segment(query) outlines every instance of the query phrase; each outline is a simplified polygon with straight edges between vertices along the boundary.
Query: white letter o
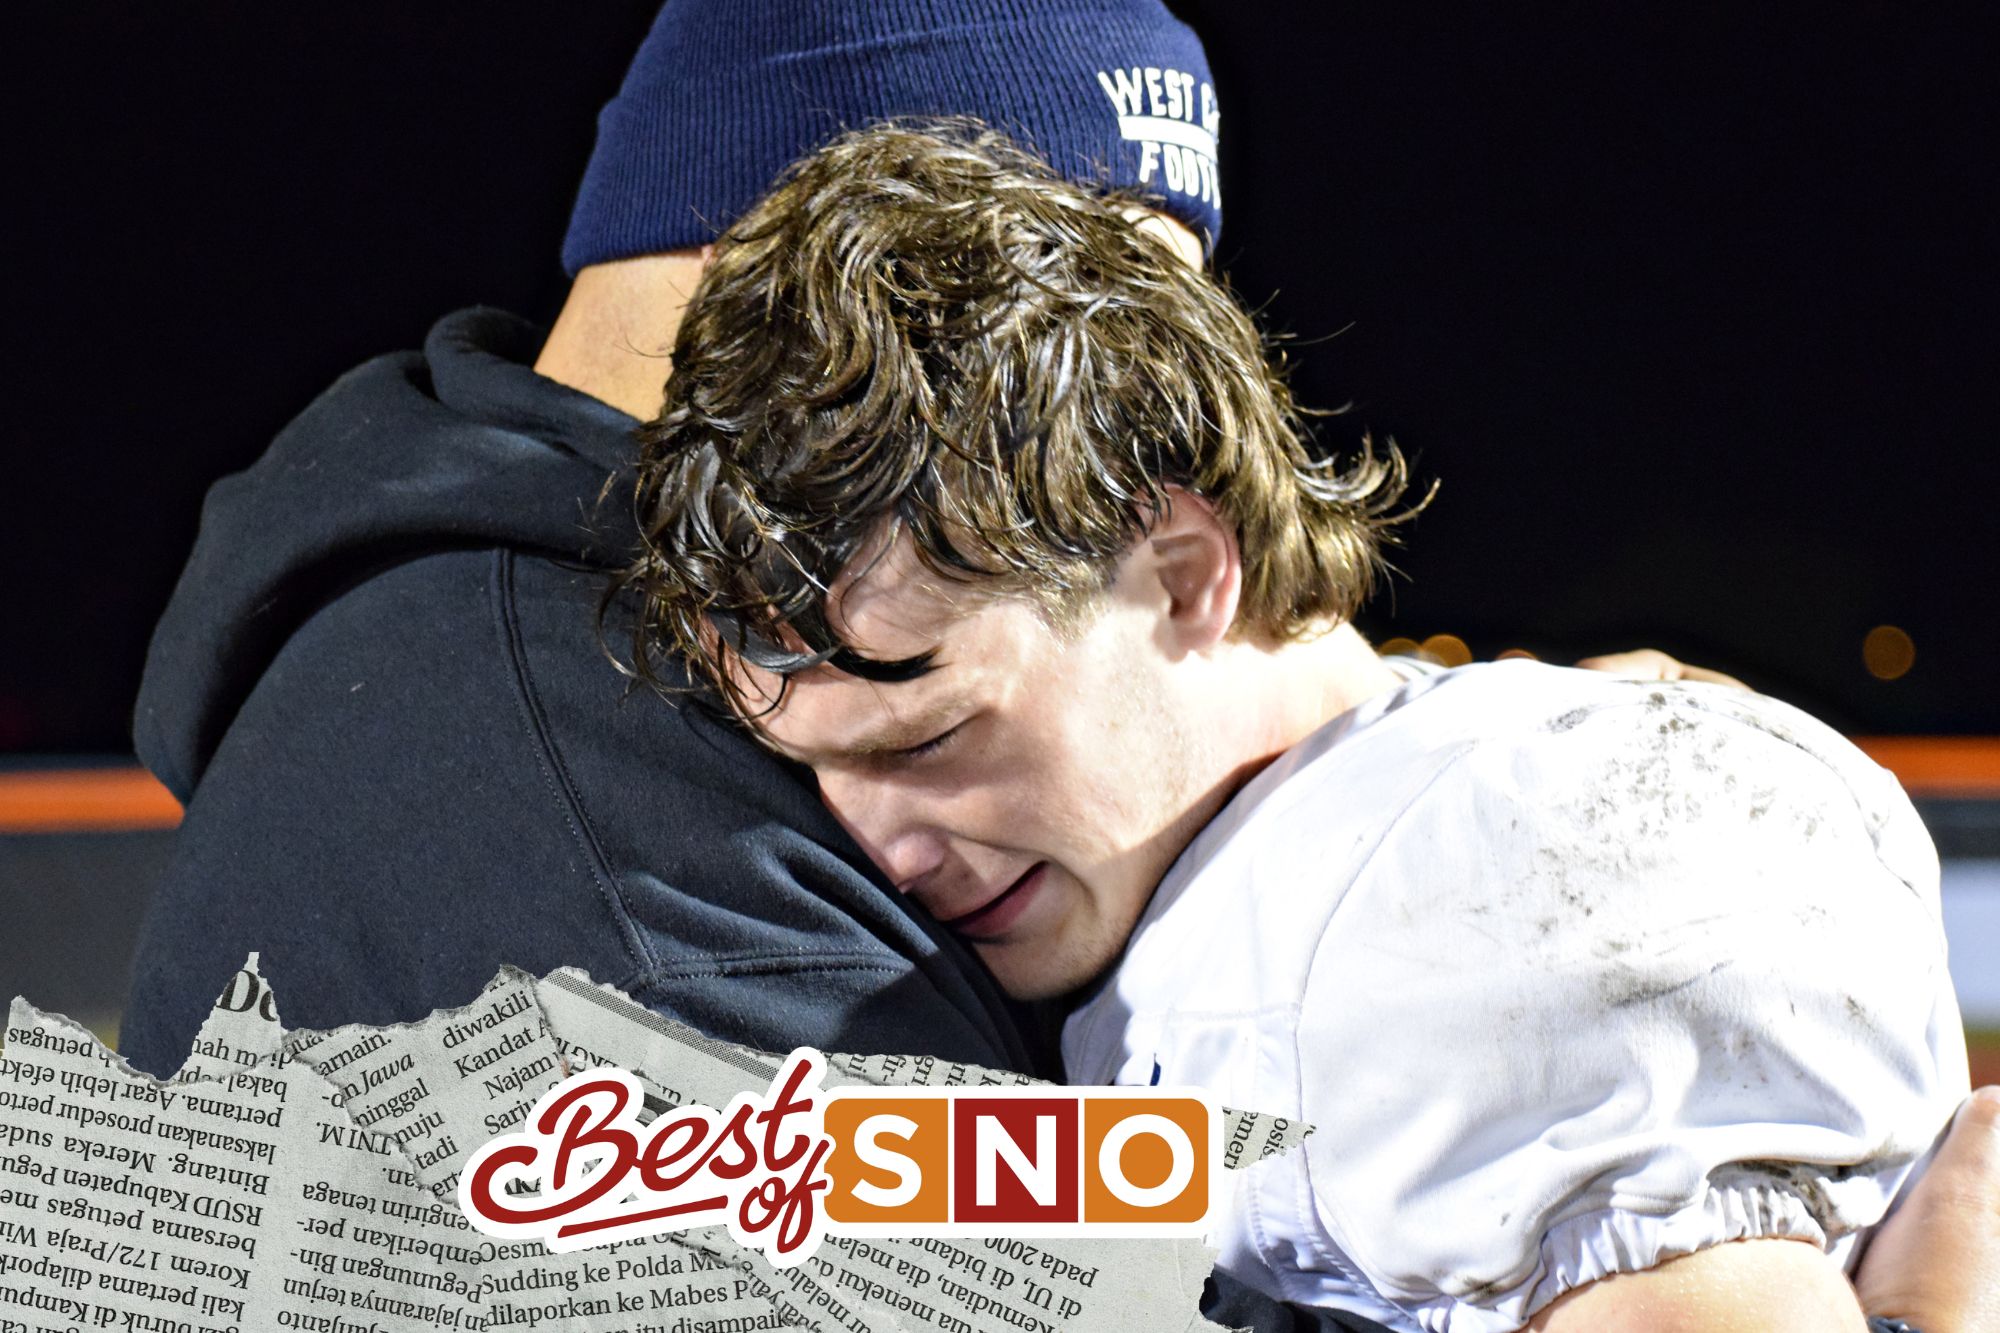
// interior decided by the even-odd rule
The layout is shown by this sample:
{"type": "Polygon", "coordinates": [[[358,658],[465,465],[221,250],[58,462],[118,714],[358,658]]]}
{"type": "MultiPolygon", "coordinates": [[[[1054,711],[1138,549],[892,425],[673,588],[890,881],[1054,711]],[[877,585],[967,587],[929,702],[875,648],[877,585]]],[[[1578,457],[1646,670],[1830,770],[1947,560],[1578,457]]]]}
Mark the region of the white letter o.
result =
{"type": "Polygon", "coordinates": [[[1190,1137],[1180,1125],[1164,1116],[1147,1113],[1124,1118],[1107,1133],[1100,1147],[1098,1162],[1099,1174],[1107,1189],[1120,1201],[1134,1208],[1150,1208],[1164,1205],[1179,1196],[1191,1181],[1194,1170],[1195,1149],[1190,1137]],[[1142,1134],[1149,1134],[1162,1140],[1169,1148],[1173,1161],[1166,1179],[1155,1186],[1140,1187],[1131,1183],[1122,1170],[1122,1152],[1130,1140],[1142,1134]]]}

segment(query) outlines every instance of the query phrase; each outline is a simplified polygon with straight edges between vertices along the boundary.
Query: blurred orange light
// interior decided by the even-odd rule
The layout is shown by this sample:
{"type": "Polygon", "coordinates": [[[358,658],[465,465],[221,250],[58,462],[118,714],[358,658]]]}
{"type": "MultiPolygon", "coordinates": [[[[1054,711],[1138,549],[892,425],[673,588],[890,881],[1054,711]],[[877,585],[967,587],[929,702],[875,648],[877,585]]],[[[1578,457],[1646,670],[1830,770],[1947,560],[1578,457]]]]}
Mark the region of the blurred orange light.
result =
{"type": "Polygon", "coordinates": [[[1498,653],[1495,660],[1502,660],[1519,659],[1533,661],[1539,661],[1537,655],[1528,650],[1520,648],[1511,648],[1498,653]]]}
{"type": "Polygon", "coordinates": [[[1394,637],[1378,645],[1378,656],[1405,656],[1417,654],[1420,650],[1418,643],[1413,639],[1405,637],[1394,637]]]}
{"type": "Polygon", "coordinates": [[[1878,679],[1886,681],[1896,680],[1906,674],[1914,665],[1915,651],[1913,642],[1907,631],[1892,625],[1880,625],[1869,631],[1865,637],[1862,649],[1863,662],[1869,673],[1878,679]]]}
{"type": "Polygon", "coordinates": [[[1455,667],[1467,664],[1472,660],[1472,654],[1464,640],[1452,634],[1436,634],[1425,639],[1420,646],[1421,652],[1448,667],[1455,667]]]}

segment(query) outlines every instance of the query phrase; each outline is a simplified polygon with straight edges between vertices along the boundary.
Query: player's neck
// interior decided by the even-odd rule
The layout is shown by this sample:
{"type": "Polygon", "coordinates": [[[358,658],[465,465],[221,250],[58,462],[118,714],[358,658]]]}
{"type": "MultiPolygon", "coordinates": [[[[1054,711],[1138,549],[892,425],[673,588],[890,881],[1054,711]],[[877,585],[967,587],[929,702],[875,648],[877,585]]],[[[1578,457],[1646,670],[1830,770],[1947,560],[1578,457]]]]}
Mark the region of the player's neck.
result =
{"type": "Polygon", "coordinates": [[[698,282],[706,259],[706,250],[686,250],[646,256],[588,267],[580,271],[534,367],[538,373],[596,398],[643,421],[657,415],[671,366],[670,354],[687,301],[698,282]]]}
{"type": "Polygon", "coordinates": [[[1189,804],[1183,835],[1190,839],[1222,810],[1241,788],[1279,757],[1327,723],[1369,699],[1398,686],[1402,679],[1388,669],[1357,631],[1344,624],[1307,642],[1276,644],[1234,643],[1217,673],[1201,685],[1191,714],[1210,746],[1200,754],[1200,796],[1189,804]]]}
{"type": "Polygon", "coordinates": [[[1237,734],[1242,737],[1241,762],[1253,773],[1336,718],[1371,698],[1396,688],[1402,682],[1351,625],[1343,624],[1310,640],[1257,649],[1244,665],[1241,687],[1232,697],[1251,702],[1247,711],[1237,704],[1237,734]]]}

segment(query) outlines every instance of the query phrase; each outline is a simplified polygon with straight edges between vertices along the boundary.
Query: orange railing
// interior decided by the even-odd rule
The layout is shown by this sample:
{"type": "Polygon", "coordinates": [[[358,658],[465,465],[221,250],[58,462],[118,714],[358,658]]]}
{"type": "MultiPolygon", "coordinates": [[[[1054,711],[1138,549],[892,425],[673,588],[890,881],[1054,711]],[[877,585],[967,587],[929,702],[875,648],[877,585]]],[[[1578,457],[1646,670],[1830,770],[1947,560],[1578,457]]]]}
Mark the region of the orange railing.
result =
{"type": "MultiPolygon", "coordinates": [[[[178,824],[182,808],[156,780],[137,766],[0,772],[0,834],[170,829],[178,824]]],[[[1895,773],[1913,797],[2000,799],[2000,737],[1862,737],[1855,742],[1874,759],[1895,773]]]]}
{"type": "Polygon", "coordinates": [[[1911,796],[1919,798],[2000,799],[2000,737],[1857,737],[1854,742],[1880,764],[1895,773],[1911,796]]]}
{"type": "Polygon", "coordinates": [[[75,832],[120,832],[172,828],[179,823],[182,811],[178,802],[151,774],[135,766],[78,769],[58,769],[0,772],[0,834],[75,832]]]}

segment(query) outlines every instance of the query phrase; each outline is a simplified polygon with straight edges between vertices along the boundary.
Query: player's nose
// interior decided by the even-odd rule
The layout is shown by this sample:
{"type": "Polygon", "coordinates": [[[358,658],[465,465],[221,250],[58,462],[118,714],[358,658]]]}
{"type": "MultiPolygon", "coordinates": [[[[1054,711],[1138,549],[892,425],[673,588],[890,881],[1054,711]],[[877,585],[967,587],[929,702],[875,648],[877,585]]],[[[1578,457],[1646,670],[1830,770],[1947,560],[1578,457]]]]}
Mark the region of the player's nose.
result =
{"type": "Polygon", "coordinates": [[[924,818],[919,802],[891,782],[863,775],[822,772],[817,777],[823,802],[872,862],[903,892],[908,893],[943,863],[948,846],[942,832],[924,818]]]}

